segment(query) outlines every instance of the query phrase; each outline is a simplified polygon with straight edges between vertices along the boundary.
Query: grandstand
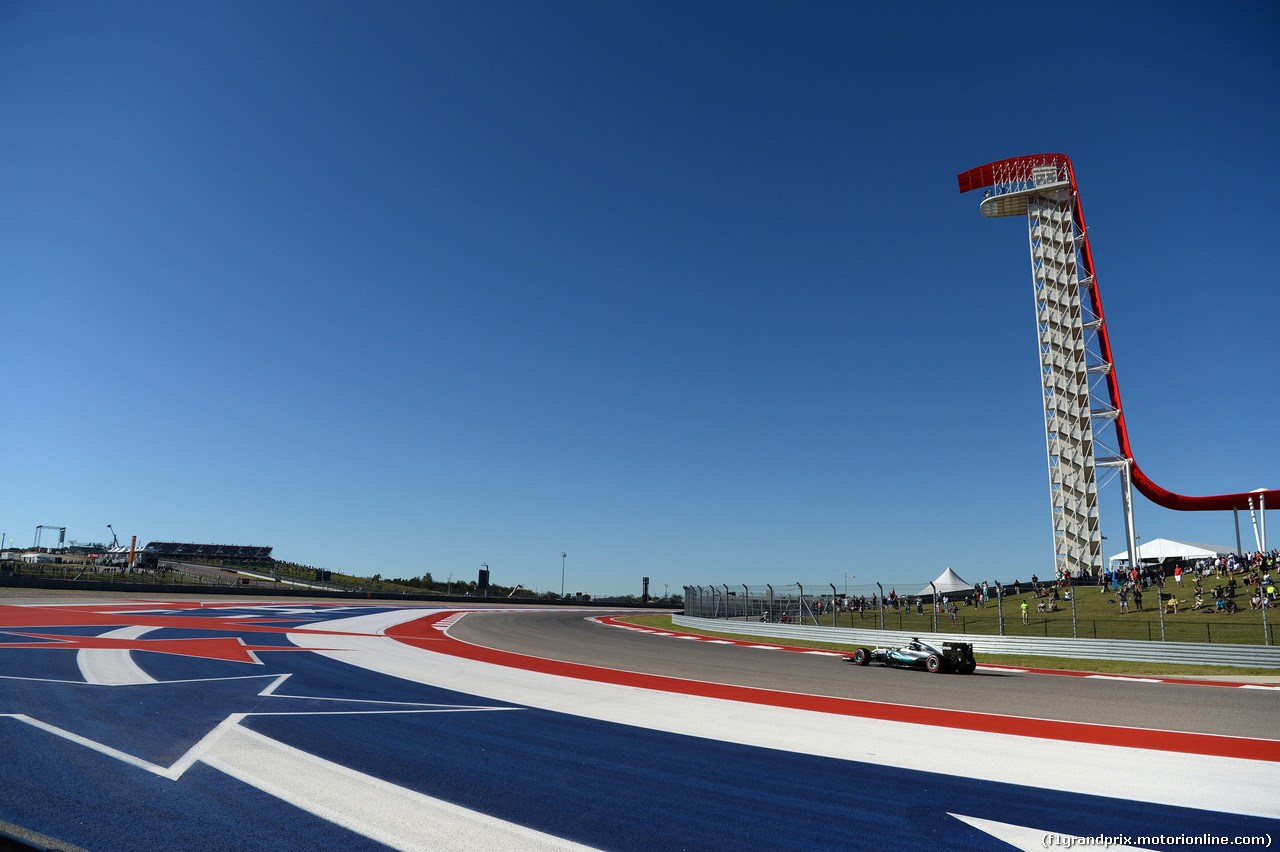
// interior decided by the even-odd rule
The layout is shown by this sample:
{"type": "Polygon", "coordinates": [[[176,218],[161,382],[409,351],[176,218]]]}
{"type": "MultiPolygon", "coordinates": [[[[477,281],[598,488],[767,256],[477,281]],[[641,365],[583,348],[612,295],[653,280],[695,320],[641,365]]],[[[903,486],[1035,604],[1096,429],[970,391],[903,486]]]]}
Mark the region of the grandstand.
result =
{"type": "Polygon", "coordinates": [[[144,549],[155,553],[158,558],[174,560],[220,560],[225,559],[267,561],[272,560],[272,547],[207,544],[198,544],[167,542],[149,542],[144,549]]]}
{"type": "MultiPolygon", "coordinates": [[[[223,565],[232,562],[245,566],[266,567],[274,562],[271,555],[273,547],[163,542],[151,542],[133,552],[133,568],[155,570],[161,561],[176,562],[190,561],[223,565]]],[[[130,567],[130,545],[121,544],[108,549],[99,560],[99,564],[125,569],[130,567]]]]}

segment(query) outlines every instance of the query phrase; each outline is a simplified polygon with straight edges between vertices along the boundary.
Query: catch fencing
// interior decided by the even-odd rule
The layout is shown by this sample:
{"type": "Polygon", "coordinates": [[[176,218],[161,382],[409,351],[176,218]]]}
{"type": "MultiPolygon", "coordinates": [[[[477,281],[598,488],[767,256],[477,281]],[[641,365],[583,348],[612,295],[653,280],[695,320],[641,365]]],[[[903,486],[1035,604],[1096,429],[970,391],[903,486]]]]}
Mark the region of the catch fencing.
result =
{"type": "MultiPolygon", "coordinates": [[[[778,624],[898,631],[912,635],[945,631],[972,639],[979,636],[1007,636],[1021,638],[1118,640],[1276,646],[1280,610],[1273,613],[1251,611],[1246,602],[1238,614],[1219,611],[1210,606],[1201,611],[1184,608],[1179,612],[1153,614],[1153,608],[1121,618],[1097,616],[1096,605],[1081,605],[1084,614],[1077,616],[1071,598],[1058,599],[1056,606],[1048,606],[1043,598],[992,599],[984,602],[964,598],[953,614],[926,595],[898,599],[898,606],[882,605],[883,597],[864,607],[850,606],[856,601],[870,602],[870,597],[847,598],[828,585],[826,593],[810,593],[815,586],[795,584],[777,589],[771,587],[685,586],[684,615],[709,619],[749,621],[778,624]],[[1026,617],[1020,612],[1023,600],[1030,606],[1026,617]],[[1040,612],[1047,605],[1053,612],[1040,612]]],[[[1076,586],[1076,593],[1100,587],[1076,586]]],[[[1155,597],[1163,602],[1170,594],[1155,597]]]]}

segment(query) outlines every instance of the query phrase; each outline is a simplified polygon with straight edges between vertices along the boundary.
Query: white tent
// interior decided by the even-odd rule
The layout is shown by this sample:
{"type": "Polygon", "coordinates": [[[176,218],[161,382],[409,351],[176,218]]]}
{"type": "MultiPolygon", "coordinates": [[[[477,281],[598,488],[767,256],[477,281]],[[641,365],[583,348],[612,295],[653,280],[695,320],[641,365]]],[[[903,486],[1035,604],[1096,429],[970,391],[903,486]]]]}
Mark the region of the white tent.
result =
{"type": "MultiPolygon", "coordinates": [[[[938,594],[949,594],[968,591],[972,592],[973,586],[967,583],[949,567],[933,582],[938,594]]],[[[926,586],[916,594],[922,596],[931,596],[934,592],[932,587],[926,586]]]]}
{"type": "MultiPolygon", "coordinates": [[[[1162,562],[1169,559],[1196,560],[1203,558],[1212,558],[1220,554],[1233,553],[1235,548],[1170,540],[1161,538],[1141,544],[1136,551],[1139,562],[1162,562]]],[[[1113,568],[1118,560],[1127,563],[1129,554],[1127,550],[1110,557],[1109,562],[1113,568]]]]}

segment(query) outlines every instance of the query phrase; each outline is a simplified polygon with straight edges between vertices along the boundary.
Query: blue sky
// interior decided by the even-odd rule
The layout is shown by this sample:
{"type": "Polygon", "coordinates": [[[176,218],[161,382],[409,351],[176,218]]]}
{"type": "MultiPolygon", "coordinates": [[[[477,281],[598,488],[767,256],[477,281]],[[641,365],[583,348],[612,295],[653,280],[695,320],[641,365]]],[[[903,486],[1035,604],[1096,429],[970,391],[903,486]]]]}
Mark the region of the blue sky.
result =
{"type": "MultiPolygon", "coordinates": [[[[1279,486],[1275,242],[1279,229],[1280,13],[1273,4],[1079,4],[1055,15],[1019,4],[723,3],[10,3],[0,6],[0,278],[4,283],[4,477],[0,529],[30,545],[36,524],[67,526],[69,539],[98,542],[114,530],[147,539],[273,545],[276,557],[356,574],[473,579],[482,561],[500,584],[559,591],[564,551],[567,591],[617,594],[709,583],[925,583],[949,565],[969,581],[1051,574],[1052,548],[1029,260],[1023,223],[982,218],[976,194],[958,195],[955,174],[1001,157],[1060,150],[1075,162],[1136,456],[1156,483],[1192,495],[1279,486]]],[[[1231,514],[1176,514],[1137,499],[1140,535],[1233,544],[1231,514]]],[[[1117,482],[1102,491],[1108,555],[1123,541],[1117,482]]]]}

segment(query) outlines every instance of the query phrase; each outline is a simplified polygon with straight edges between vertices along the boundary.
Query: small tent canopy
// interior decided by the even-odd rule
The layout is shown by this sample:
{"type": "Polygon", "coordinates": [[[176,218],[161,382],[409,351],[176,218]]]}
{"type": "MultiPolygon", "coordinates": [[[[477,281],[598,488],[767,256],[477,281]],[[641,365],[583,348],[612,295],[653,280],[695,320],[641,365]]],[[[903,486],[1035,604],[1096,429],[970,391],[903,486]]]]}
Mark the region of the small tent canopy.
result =
{"type": "MultiPolygon", "coordinates": [[[[949,567],[933,582],[938,594],[949,594],[968,591],[972,592],[973,586],[967,583],[949,567]]],[[[934,594],[933,588],[926,586],[916,594],[919,596],[930,596],[934,594]]]]}
{"type": "MultiPolygon", "coordinates": [[[[1170,559],[1183,560],[1196,560],[1204,558],[1213,558],[1219,554],[1232,553],[1235,548],[1185,542],[1160,538],[1141,544],[1137,549],[1138,562],[1163,562],[1170,559]]],[[[1109,562],[1113,568],[1119,560],[1127,563],[1129,554],[1127,550],[1110,557],[1109,562]]]]}

